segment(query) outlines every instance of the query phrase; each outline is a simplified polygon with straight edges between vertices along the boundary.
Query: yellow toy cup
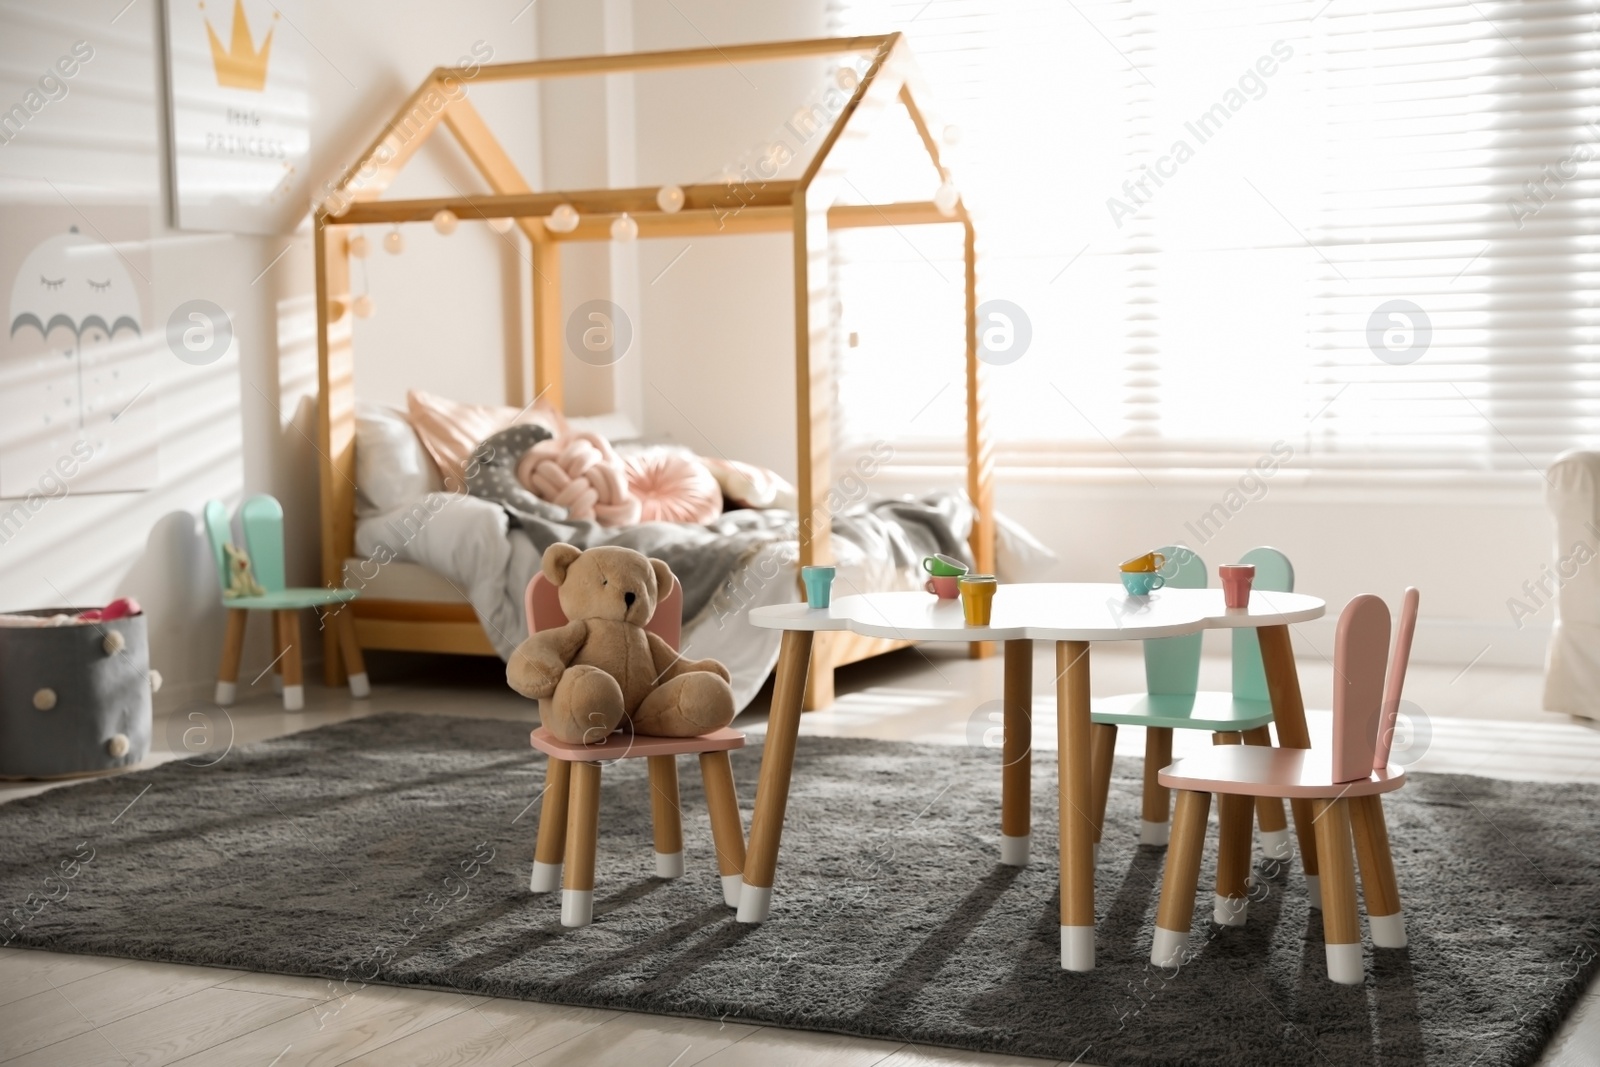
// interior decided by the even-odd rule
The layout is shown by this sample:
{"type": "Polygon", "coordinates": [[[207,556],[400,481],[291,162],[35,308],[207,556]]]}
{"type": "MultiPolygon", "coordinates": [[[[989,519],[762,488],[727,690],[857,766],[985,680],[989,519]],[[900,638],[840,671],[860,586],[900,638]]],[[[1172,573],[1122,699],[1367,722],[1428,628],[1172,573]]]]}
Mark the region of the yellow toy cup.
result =
{"type": "Polygon", "coordinates": [[[1166,558],[1161,552],[1149,552],[1123,562],[1120,569],[1124,572],[1156,572],[1166,563],[1166,558]]]}
{"type": "Polygon", "coordinates": [[[968,574],[959,578],[958,585],[966,625],[986,626],[990,623],[993,597],[997,588],[997,579],[994,575],[968,574]]]}

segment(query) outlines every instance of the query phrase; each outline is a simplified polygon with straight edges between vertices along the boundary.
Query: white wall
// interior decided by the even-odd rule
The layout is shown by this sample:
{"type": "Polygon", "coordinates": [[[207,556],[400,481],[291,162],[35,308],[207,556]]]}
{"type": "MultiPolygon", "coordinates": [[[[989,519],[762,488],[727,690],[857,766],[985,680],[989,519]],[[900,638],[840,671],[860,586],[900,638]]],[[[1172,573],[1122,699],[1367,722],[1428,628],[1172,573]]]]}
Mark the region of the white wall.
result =
{"type": "MultiPolygon", "coordinates": [[[[1445,663],[1540,664],[1551,619],[1548,607],[1518,628],[1506,605],[1551,557],[1553,527],[1544,511],[1540,482],[1531,476],[1515,487],[1463,484],[1424,478],[1401,484],[1314,482],[1287,467],[1262,499],[1251,503],[1205,540],[1185,527],[1218,501],[1238,476],[1173,477],[1153,488],[1137,477],[1106,481],[1018,469],[999,471],[998,505],[1056,550],[1062,560],[1047,578],[1105,581],[1116,562],[1142,548],[1184,540],[1215,565],[1263,543],[1281,547],[1296,561],[1300,587],[1326,597],[1332,614],[1357,592],[1378,592],[1394,602],[1407,583],[1423,589],[1423,623],[1415,646],[1418,659],[1445,663]]],[[[644,380],[646,433],[772,467],[792,477],[794,470],[793,297],[787,236],[641,242],[642,314],[649,352],[636,371],[644,380]]],[[[771,132],[770,116],[787,114],[816,86],[816,71],[751,64],[747,81],[715,66],[675,77],[673,92],[640,92],[637,115],[639,179],[643,184],[712,178],[728,152],[742,152],[771,132]]],[[[826,35],[825,5],[820,0],[775,4],[634,0],[631,23],[636,48],[649,49],[826,35]]],[[[880,474],[877,489],[910,493],[965,484],[959,469],[907,471],[890,467],[880,474]]],[[[1332,653],[1332,617],[1303,631],[1307,654],[1332,653]]]]}
{"type": "MultiPolygon", "coordinates": [[[[46,504],[0,551],[0,609],[102,602],[119,594],[139,597],[150,617],[153,664],[167,679],[160,702],[168,706],[205,695],[216,670],[222,622],[215,581],[194,516],[205,500],[265,491],[280,497],[288,516],[290,581],[318,583],[311,250],[308,230],[293,238],[184,234],[167,226],[160,3],[108,5],[90,0],[55,0],[49,5],[15,2],[0,5],[0,97],[7,107],[74,41],[88,40],[97,54],[71,82],[69,94],[40,112],[15,140],[0,146],[0,200],[7,204],[129,205],[149,211],[152,308],[146,319],[160,324],[185,299],[208,298],[229,311],[236,338],[233,352],[206,368],[166,361],[148,399],[161,407],[160,484],[145,493],[67,496],[46,504]]],[[[448,242],[424,226],[407,228],[407,254],[387,258],[374,231],[368,277],[379,314],[357,328],[358,394],[395,402],[412,385],[466,399],[499,402],[517,393],[497,353],[525,363],[518,323],[525,278],[503,283],[496,264],[521,263],[526,254],[479,226],[464,225],[448,242]]],[[[297,27],[311,41],[312,173],[329,177],[352,159],[429,69],[455,63],[481,39],[500,61],[534,57],[536,19],[503,3],[473,0],[443,5],[396,5],[375,0],[343,0],[338,4],[307,3],[297,27]]],[[[469,90],[535,182],[539,167],[537,98],[513,99],[474,86],[469,90]]],[[[401,181],[411,191],[443,193],[472,181],[457,150],[430,143],[401,181]]],[[[262,626],[244,664],[246,681],[268,661],[262,626]]]]}

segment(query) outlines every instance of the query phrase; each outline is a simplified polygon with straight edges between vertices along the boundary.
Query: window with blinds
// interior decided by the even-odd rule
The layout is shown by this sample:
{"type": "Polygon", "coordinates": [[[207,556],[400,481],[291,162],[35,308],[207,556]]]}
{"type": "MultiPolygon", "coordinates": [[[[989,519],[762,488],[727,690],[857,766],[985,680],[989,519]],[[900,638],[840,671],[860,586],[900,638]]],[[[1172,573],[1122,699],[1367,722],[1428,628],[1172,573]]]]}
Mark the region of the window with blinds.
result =
{"type": "MultiPolygon", "coordinates": [[[[1600,14],[1583,3],[1296,2],[1239,4],[1234,0],[835,0],[831,14],[838,33],[906,32],[937,98],[959,184],[980,230],[980,299],[1007,300],[1023,310],[1031,336],[1022,358],[989,369],[991,418],[1004,462],[1143,468],[1237,466],[1286,442],[1298,467],[1529,471],[1600,432],[1596,289],[1600,267],[1600,14]]],[[[904,456],[953,454],[961,422],[960,236],[922,229],[840,232],[834,262],[845,336],[838,380],[844,443],[888,438],[904,456]]]]}

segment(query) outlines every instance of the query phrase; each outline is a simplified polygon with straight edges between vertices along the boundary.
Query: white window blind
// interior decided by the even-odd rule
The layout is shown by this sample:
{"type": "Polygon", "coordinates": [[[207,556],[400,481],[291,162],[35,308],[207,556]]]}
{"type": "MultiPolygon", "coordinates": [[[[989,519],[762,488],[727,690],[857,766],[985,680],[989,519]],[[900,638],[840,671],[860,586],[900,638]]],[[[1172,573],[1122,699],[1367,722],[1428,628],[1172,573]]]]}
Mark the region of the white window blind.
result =
{"type": "MultiPolygon", "coordinates": [[[[1592,3],[1295,2],[1240,4],[1233,0],[834,0],[839,33],[906,32],[947,121],[961,130],[951,160],[980,231],[980,298],[1011,300],[1029,316],[1032,343],[1022,359],[989,370],[992,421],[1004,462],[1148,467],[1233,466],[1286,441],[1300,466],[1528,472],[1600,432],[1600,322],[1600,17],[1592,3]]],[[[841,432],[852,441],[888,437],[906,454],[949,452],[961,425],[959,236],[909,228],[838,233],[836,275],[847,343],[840,362],[841,432]]]]}

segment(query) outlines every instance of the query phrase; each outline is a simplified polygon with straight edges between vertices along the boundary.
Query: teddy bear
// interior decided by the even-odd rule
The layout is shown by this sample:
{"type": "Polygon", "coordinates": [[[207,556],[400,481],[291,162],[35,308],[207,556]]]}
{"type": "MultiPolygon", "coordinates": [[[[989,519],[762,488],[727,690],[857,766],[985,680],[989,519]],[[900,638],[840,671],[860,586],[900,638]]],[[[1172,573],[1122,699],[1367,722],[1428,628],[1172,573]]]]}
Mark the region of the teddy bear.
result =
{"type": "Polygon", "coordinates": [[[603,546],[582,550],[565,543],[552,544],[543,554],[541,572],[555,586],[568,624],[534,633],[515,650],[506,667],[509,686],[526,697],[543,701],[543,725],[556,739],[569,744],[598,744],[626,720],[636,734],[685,738],[702,735],[728,725],[736,713],[727,668],[717,660],[685,660],[660,637],[645,630],[660,598],[670,592],[674,578],[666,563],[621,546],[603,546]]]}

